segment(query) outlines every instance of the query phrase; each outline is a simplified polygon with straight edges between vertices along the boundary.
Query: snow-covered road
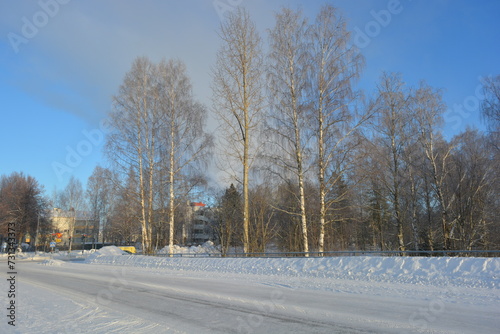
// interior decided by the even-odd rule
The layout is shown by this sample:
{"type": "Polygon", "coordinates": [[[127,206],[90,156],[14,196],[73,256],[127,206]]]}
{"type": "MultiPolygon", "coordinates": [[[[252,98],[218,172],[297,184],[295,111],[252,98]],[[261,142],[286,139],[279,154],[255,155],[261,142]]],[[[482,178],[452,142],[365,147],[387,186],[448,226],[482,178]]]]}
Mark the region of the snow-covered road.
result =
{"type": "MultiPolygon", "coordinates": [[[[0,333],[240,333],[496,333],[500,325],[500,294],[497,286],[484,287],[436,284],[391,283],[369,280],[303,276],[238,273],[220,269],[222,259],[169,259],[174,262],[195,264],[200,261],[219,266],[219,270],[178,270],[106,264],[48,261],[44,263],[29,261],[19,262],[17,325],[14,329],[4,321],[0,325],[0,333]]],[[[266,261],[250,260],[256,271],[255,264],[266,261]]],[[[324,260],[303,260],[310,264],[324,260]]],[[[232,259],[238,263],[245,263],[244,259],[232,259]]]]}
{"type": "MultiPolygon", "coordinates": [[[[74,323],[71,332],[76,328],[81,328],[81,332],[91,332],[100,328],[92,328],[93,317],[99,310],[111,314],[114,319],[117,314],[123,314],[125,318],[133,321],[136,332],[146,325],[142,332],[168,332],[207,333],[323,333],[345,332],[358,333],[365,326],[357,322],[356,329],[352,327],[355,314],[369,312],[370,316],[379,319],[384,307],[374,300],[356,298],[343,301],[334,294],[316,291],[290,289],[275,283],[228,280],[221,278],[193,278],[181,276],[159,275],[152,274],[146,271],[128,270],[124,268],[108,268],[100,266],[69,264],[54,269],[29,263],[24,266],[21,282],[50,292],[57,305],[57,298],[71,299],[86,311],[73,317],[66,316],[70,323],[74,323]]],[[[127,322],[123,327],[129,331],[131,323],[127,322]]],[[[395,322],[391,321],[389,329],[395,322]]]]}

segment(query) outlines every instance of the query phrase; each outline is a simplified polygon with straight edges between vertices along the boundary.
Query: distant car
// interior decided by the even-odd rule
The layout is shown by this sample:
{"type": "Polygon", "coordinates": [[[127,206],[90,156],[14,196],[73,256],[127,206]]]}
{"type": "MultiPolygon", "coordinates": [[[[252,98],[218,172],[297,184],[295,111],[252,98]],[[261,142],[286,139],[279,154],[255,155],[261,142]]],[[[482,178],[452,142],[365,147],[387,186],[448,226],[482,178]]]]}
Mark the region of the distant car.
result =
{"type": "Polygon", "coordinates": [[[124,251],[130,254],[136,254],[136,248],[133,246],[119,246],[117,247],[124,251]]]}

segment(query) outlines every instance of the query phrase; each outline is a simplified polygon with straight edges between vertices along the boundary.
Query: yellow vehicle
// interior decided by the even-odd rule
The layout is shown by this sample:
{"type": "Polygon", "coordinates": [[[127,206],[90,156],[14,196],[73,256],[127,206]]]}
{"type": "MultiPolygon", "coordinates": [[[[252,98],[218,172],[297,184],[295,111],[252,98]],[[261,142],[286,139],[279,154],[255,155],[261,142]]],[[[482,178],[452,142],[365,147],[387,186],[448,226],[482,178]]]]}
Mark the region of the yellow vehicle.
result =
{"type": "Polygon", "coordinates": [[[124,251],[131,254],[136,254],[136,248],[133,246],[119,246],[117,247],[124,251]]]}

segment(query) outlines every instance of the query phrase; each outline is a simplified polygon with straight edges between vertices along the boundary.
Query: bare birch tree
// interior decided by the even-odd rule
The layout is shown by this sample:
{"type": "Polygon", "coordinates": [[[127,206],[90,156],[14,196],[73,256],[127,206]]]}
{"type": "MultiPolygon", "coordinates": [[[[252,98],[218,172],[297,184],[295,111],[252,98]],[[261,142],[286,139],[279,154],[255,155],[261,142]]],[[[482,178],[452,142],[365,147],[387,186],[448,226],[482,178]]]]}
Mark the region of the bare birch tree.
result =
{"type": "Polygon", "coordinates": [[[307,22],[301,12],[295,12],[290,9],[285,8],[280,12],[276,14],[276,25],[270,32],[270,48],[268,77],[269,81],[270,107],[269,123],[272,137],[270,144],[275,145],[274,160],[287,174],[291,174],[296,180],[298,187],[298,201],[300,209],[299,213],[302,236],[302,247],[304,252],[309,252],[308,229],[306,210],[305,187],[305,177],[306,169],[304,156],[308,147],[311,125],[307,113],[308,109],[305,97],[307,85],[307,56],[306,52],[307,44],[305,39],[307,26],[307,22]]]}
{"type": "Polygon", "coordinates": [[[243,244],[245,253],[249,251],[249,185],[250,170],[257,154],[258,128],[261,122],[263,101],[263,62],[261,48],[261,40],[255,26],[246,10],[241,7],[229,14],[227,20],[221,25],[219,35],[222,40],[222,44],[217,54],[217,64],[213,71],[213,94],[214,108],[222,123],[222,133],[224,144],[225,165],[231,165],[230,158],[234,158],[241,164],[242,172],[235,173],[242,184],[243,192],[243,244]]]}
{"type": "Polygon", "coordinates": [[[359,77],[364,61],[363,57],[351,43],[351,34],[346,27],[346,21],[336,8],[327,5],[322,8],[315,21],[309,28],[307,37],[312,41],[309,50],[310,64],[309,68],[310,88],[309,97],[313,106],[316,123],[317,161],[320,212],[319,252],[324,252],[325,228],[327,221],[327,211],[332,205],[345,199],[345,194],[338,194],[344,196],[329,196],[349,168],[347,161],[353,147],[352,140],[356,129],[370,117],[370,111],[356,119],[353,114],[352,106],[355,95],[352,88],[353,82],[359,77]]]}
{"type": "Polygon", "coordinates": [[[412,105],[419,132],[419,141],[422,145],[425,158],[428,162],[430,179],[440,207],[440,213],[441,227],[443,239],[443,247],[446,251],[450,246],[450,232],[451,228],[449,218],[449,209],[455,199],[446,197],[445,187],[449,171],[449,161],[453,147],[444,142],[440,135],[439,128],[443,122],[442,116],[446,108],[442,100],[441,93],[433,89],[424,83],[421,83],[420,87],[416,90],[413,99],[412,105]]]}
{"type": "Polygon", "coordinates": [[[165,185],[168,185],[169,236],[170,249],[173,250],[174,236],[176,182],[182,179],[186,181],[190,173],[188,169],[201,159],[203,154],[210,145],[211,139],[205,133],[203,128],[206,120],[206,109],[194,100],[191,86],[184,63],[177,61],[165,61],[155,64],[146,58],[139,58],[134,61],[131,70],[126,76],[117,96],[114,97],[114,111],[110,114],[112,131],[107,140],[107,154],[123,175],[138,175],[138,184],[136,197],[140,205],[143,251],[148,254],[153,252],[153,226],[160,210],[163,209],[156,199],[164,191],[165,185]],[[167,175],[165,181],[163,175],[167,175]]]}
{"type": "Polygon", "coordinates": [[[114,192],[113,191],[113,173],[108,169],[100,166],[96,166],[93,171],[87,182],[86,195],[89,206],[90,214],[94,224],[92,229],[94,242],[98,242],[100,236],[102,237],[111,212],[111,207],[113,203],[114,192]]]}
{"type": "Polygon", "coordinates": [[[141,212],[140,220],[141,228],[143,253],[148,254],[152,253],[152,231],[154,183],[154,178],[160,162],[159,151],[159,137],[163,119],[160,115],[161,111],[158,91],[154,89],[154,78],[157,67],[146,58],[137,58],[133,63],[131,69],[126,75],[117,95],[113,97],[114,104],[110,119],[111,131],[107,138],[107,155],[123,175],[129,174],[131,167],[138,178],[138,192],[136,196],[139,200],[141,212]]]}
{"type": "MultiPolygon", "coordinates": [[[[397,242],[399,250],[403,251],[406,249],[404,236],[405,218],[405,212],[403,207],[402,196],[407,166],[405,159],[404,153],[410,142],[411,133],[410,124],[411,120],[409,110],[411,94],[404,86],[401,76],[397,74],[383,73],[381,77],[381,81],[377,88],[378,94],[377,98],[374,102],[372,108],[377,111],[379,117],[376,127],[376,131],[379,137],[378,154],[383,157],[385,166],[388,172],[383,178],[383,182],[390,194],[390,201],[392,205],[392,216],[397,229],[397,242]]],[[[383,175],[379,170],[379,175],[383,175]]]]}
{"type": "Polygon", "coordinates": [[[188,175],[194,170],[188,167],[195,167],[194,163],[201,162],[204,155],[209,152],[212,142],[212,138],[203,131],[207,115],[206,110],[202,105],[194,100],[191,84],[186,72],[186,67],[181,61],[161,61],[158,67],[161,109],[165,124],[162,132],[162,138],[166,138],[168,142],[162,150],[163,162],[167,169],[169,190],[169,246],[171,256],[174,249],[174,243],[176,196],[178,189],[175,182],[182,179],[186,180],[188,175]]]}
{"type": "Polygon", "coordinates": [[[79,213],[82,214],[85,207],[84,193],[81,181],[72,176],[71,177],[63,191],[59,193],[57,201],[59,206],[70,214],[68,225],[69,229],[69,247],[68,251],[71,252],[74,239],[74,233],[76,220],[79,213]]]}

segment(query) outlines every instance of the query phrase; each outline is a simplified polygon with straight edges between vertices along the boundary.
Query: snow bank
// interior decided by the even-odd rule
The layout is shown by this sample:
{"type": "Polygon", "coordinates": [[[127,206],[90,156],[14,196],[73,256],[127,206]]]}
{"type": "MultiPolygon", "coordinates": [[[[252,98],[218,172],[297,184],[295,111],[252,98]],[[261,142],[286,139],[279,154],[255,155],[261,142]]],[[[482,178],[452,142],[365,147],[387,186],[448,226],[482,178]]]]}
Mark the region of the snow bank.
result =
{"type": "MultiPolygon", "coordinates": [[[[68,251],[50,252],[43,252],[39,251],[35,252],[28,252],[16,253],[16,258],[19,259],[26,260],[39,261],[47,259],[52,259],[71,260],[77,258],[84,258],[89,255],[94,253],[96,250],[85,250],[83,253],[82,250],[74,250],[68,254],[68,251]]],[[[0,257],[5,257],[9,254],[1,254],[0,257]]]]}
{"type": "MultiPolygon", "coordinates": [[[[212,241],[208,241],[203,244],[199,246],[183,247],[176,245],[172,247],[175,254],[196,254],[200,255],[205,254],[220,254],[219,249],[214,245],[212,241]]],[[[160,254],[170,254],[170,246],[166,246],[157,253],[160,254]]]]}
{"type": "Polygon", "coordinates": [[[419,257],[344,257],[322,258],[282,258],[278,259],[252,258],[171,258],[139,256],[107,256],[89,257],[86,263],[101,264],[109,264],[158,269],[159,270],[203,272],[209,273],[260,274],[258,275],[297,277],[302,278],[328,278],[340,280],[372,281],[377,282],[404,283],[420,285],[428,285],[445,286],[449,285],[469,287],[500,288],[500,258],[479,258],[441,257],[437,258],[419,257]]]}

